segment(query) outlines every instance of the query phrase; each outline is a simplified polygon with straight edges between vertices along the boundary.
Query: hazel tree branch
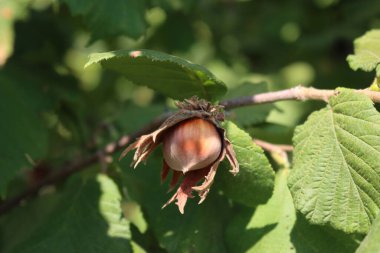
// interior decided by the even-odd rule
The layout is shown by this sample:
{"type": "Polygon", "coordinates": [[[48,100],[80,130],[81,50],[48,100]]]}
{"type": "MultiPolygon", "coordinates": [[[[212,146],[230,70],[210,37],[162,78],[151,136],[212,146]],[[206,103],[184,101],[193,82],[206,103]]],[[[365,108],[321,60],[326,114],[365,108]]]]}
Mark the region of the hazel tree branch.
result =
{"type": "MultiPolygon", "coordinates": [[[[126,146],[131,141],[144,134],[151,132],[161,125],[172,113],[165,113],[158,117],[141,129],[130,135],[121,137],[118,141],[110,143],[103,148],[85,158],[80,157],[69,162],[60,169],[54,170],[55,172],[31,186],[30,186],[17,195],[0,202],[0,215],[5,213],[17,206],[23,201],[38,194],[41,189],[46,186],[55,184],[64,180],[75,173],[81,171],[98,162],[104,163],[106,157],[113,154],[126,146]]],[[[332,90],[323,90],[298,86],[293,88],[277,91],[258,94],[251,96],[243,97],[222,101],[220,104],[224,106],[226,110],[240,107],[268,103],[286,100],[321,100],[327,102],[330,97],[338,94],[338,91],[332,90]]],[[[281,150],[282,154],[286,151],[290,151],[290,147],[280,146],[276,145],[275,151],[273,144],[255,141],[256,143],[264,149],[272,153],[281,150]]],[[[355,91],[366,95],[374,102],[380,103],[380,92],[365,90],[357,90],[355,91]]]]}
{"type": "MultiPolygon", "coordinates": [[[[241,97],[233,99],[222,101],[221,103],[226,109],[230,109],[252,105],[270,103],[279,101],[290,100],[297,100],[301,101],[312,100],[319,100],[327,102],[330,97],[338,95],[340,91],[334,90],[328,90],[318,89],[311,87],[297,86],[292,88],[278,91],[262,93],[251,96],[241,97]]],[[[380,103],[380,92],[372,91],[365,89],[359,90],[353,90],[356,92],[367,96],[375,103],[380,103]]]]}
{"type": "Polygon", "coordinates": [[[36,196],[41,189],[46,186],[55,184],[64,180],[73,174],[77,172],[81,171],[98,162],[103,162],[105,157],[111,155],[125,147],[130,141],[135,139],[142,135],[150,132],[154,130],[161,125],[170,114],[166,113],[159,116],[144,127],[140,129],[132,134],[128,136],[122,136],[118,141],[112,142],[107,145],[93,154],[85,158],[80,157],[69,162],[60,169],[54,170],[55,172],[38,182],[32,185],[27,188],[21,193],[6,200],[0,203],[0,215],[5,213],[17,206],[24,200],[31,197],[36,196]]]}

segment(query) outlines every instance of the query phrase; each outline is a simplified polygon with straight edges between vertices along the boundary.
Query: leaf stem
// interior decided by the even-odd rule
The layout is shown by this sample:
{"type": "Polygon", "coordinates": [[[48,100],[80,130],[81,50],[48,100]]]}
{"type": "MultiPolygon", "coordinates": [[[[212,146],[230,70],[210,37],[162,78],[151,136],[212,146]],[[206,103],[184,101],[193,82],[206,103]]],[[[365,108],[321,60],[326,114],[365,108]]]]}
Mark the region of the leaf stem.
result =
{"type": "Polygon", "coordinates": [[[259,146],[263,149],[269,152],[293,152],[293,146],[291,145],[275,144],[271,143],[258,139],[254,139],[255,144],[259,146]]]}
{"type": "Polygon", "coordinates": [[[293,146],[289,145],[274,144],[261,140],[257,139],[253,139],[254,143],[259,146],[270,154],[274,161],[282,167],[285,168],[289,168],[290,166],[289,160],[287,152],[293,152],[293,146]]]}

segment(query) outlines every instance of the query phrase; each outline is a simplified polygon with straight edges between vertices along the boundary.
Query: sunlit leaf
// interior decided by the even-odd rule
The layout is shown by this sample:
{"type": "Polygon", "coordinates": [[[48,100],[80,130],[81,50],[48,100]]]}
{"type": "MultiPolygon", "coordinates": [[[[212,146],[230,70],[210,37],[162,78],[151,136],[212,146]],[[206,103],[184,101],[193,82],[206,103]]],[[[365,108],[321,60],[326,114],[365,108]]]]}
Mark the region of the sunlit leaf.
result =
{"type": "Polygon", "coordinates": [[[227,231],[227,242],[232,252],[291,252],[295,252],[290,239],[290,234],[295,223],[296,219],[296,214],[290,193],[287,184],[287,180],[288,170],[282,170],[276,175],[275,187],[273,195],[266,204],[258,206],[256,211],[245,211],[238,215],[231,223],[227,231]]]}
{"type": "Polygon", "coordinates": [[[372,226],[371,229],[366,237],[356,252],[357,253],[369,253],[380,252],[380,239],[379,241],[380,235],[380,215],[375,221],[372,226]]]}
{"type": "Polygon", "coordinates": [[[380,76],[380,30],[372,30],[355,40],[354,45],[354,55],[349,55],[347,59],[351,68],[355,70],[361,69],[368,72],[376,70],[377,76],[380,76]]]}
{"type": "Polygon", "coordinates": [[[373,106],[372,102],[367,96],[344,90],[339,95],[331,98],[328,107],[312,114],[304,124],[296,129],[294,140],[295,147],[294,156],[294,166],[289,181],[296,208],[302,212],[310,222],[317,224],[329,224],[333,227],[350,233],[355,232],[366,233],[379,211],[380,203],[380,115],[373,106]]]}
{"type": "Polygon", "coordinates": [[[351,236],[347,235],[342,232],[332,230],[325,227],[309,224],[301,215],[297,215],[290,192],[287,186],[288,170],[281,170],[276,173],[275,187],[273,195],[267,203],[259,206],[254,210],[245,208],[235,212],[228,227],[226,235],[226,241],[230,251],[236,253],[260,253],[264,252],[301,253],[334,253],[339,252],[352,253],[358,245],[351,236]]]}

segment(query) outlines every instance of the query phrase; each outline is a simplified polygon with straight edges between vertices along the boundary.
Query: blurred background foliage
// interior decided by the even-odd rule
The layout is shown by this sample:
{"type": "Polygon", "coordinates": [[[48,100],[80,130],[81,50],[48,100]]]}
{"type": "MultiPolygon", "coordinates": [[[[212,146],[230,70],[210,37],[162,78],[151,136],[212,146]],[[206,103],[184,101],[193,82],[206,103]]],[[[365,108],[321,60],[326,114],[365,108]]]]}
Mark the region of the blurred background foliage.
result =
{"type": "MultiPolygon", "coordinates": [[[[347,55],[353,52],[353,40],[372,28],[380,28],[380,2],[376,0],[351,1],[335,0],[286,1],[224,0],[133,0],[97,1],[83,0],[0,0],[0,96],[1,134],[0,162],[1,170],[0,191],[3,198],[20,191],[25,185],[32,184],[74,157],[87,155],[124,134],[128,134],[138,129],[158,115],[173,108],[173,101],[145,87],[137,86],[116,74],[101,70],[100,66],[94,65],[84,70],[89,53],[125,49],[147,48],[179,56],[206,67],[227,85],[230,90],[226,97],[233,97],[271,90],[285,89],[299,84],[329,89],[341,86],[356,88],[367,88],[374,77],[367,73],[352,71],[346,62],[347,55]]],[[[324,104],[317,102],[280,102],[273,104],[229,113],[229,117],[257,138],[276,143],[291,143],[294,127],[303,122],[309,113],[324,104]],[[257,115],[249,120],[245,115],[257,115]]],[[[169,239],[174,235],[166,235],[162,224],[179,224],[170,219],[166,210],[162,219],[154,220],[154,216],[165,200],[165,196],[142,208],[146,219],[154,225],[146,231],[140,227],[147,226],[139,215],[140,207],[135,207],[137,214],[130,215],[133,223],[132,232],[138,235],[135,240],[148,252],[158,252],[164,250],[175,252],[176,246],[169,239]]],[[[150,168],[141,168],[136,175],[130,172],[122,173],[127,185],[133,185],[125,196],[140,202],[151,202],[146,198],[156,191],[143,194],[136,190],[149,188],[140,180],[147,177],[150,168]]],[[[237,210],[227,208],[211,225],[212,231],[218,231],[216,241],[225,236],[219,231],[232,212],[250,214],[246,207],[233,207],[237,210]]],[[[191,206],[187,211],[209,209],[214,202],[222,208],[229,204],[215,192],[201,209],[191,206]]],[[[117,164],[111,164],[109,170],[117,176],[121,171],[117,164]]],[[[226,243],[213,251],[224,252],[234,243],[226,243]]],[[[242,222],[235,218],[227,233],[242,222]]],[[[197,252],[207,252],[205,243],[197,252]]],[[[122,162],[123,171],[128,170],[127,162],[122,162]]],[[[149,167],[160,167],[155,161],[149,167]]],[[[195,213],[189,219],[197,220],[195,213]]],[[[151,183],[158,186],[158,179],[151,183]]],[[[261,237],[262,231],[255,236],[261,237]]],[[[184,239],[177,236],[178,241],[184,239]]]]}

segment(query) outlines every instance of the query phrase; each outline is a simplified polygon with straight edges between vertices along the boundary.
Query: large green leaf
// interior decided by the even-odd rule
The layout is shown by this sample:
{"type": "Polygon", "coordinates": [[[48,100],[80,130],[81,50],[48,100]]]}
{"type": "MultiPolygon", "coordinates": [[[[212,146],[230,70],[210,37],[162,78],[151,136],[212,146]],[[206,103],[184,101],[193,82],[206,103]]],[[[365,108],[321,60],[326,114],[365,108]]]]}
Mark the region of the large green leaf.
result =
{"type": "Polygon", "coordinates": [[[104,175],[99,175],[96,179],[90,178],[85,181],[75,178],[66,185],[64,192],[51,196],[42,198],[30,203],[26,207],[22,207],[0,220],[2,237],[1,252],[7,253],[28,252],[67,252],[131,252],[129,224],[122,216],[120,204],[121,196],[117,187],[113,181],[104,175]]]}
{"type": "Polygon", "coordinates": [[[231,252],[263,253],[268,252],[295,252],[290,239],[290,234],[295,223],[296,219],[296,214],[290,193],[287,184],[287,180],[288,170],[282,170],[277,173],[275,183],[275,187],[272,198],[266,204],[258,206],[256,211],[248,210],[241,212],[231,223],[227,231],[227,242],[231,252]]]}
{"type": "MultiPolygon", "coordinates": [[[[224,228],[230,214],[227,200],[219,195],[216,188],[212,187],[209,194],[204,202],[198,206],[197,199],[189,199],[186,205],[184,214],[179,213],[177,205],[172,204],[161,210],[161,206],[173,195],[175,190],[168,193],[168,184],[160,184],[160,173],[162,165],[162,156],[160,151],[151,154],[148,160],[146,166],[139,166],[134,170],[129,167],[132,154],[128,154],[126,158],[122,160],[121,164],[123,171],[125,185],[131,197],[139,202],[145,214],[144,216],[153,232],[157,238],[160,246],[170,253],[189,253],[193,252],[202,253],[226,253],[227,249],[223,242],[224,238],[224,228]]],[[[156,252],[152,250],[149,252],[156,252]]]]}
{"type": "Polygon", "coordinates": [[[295,150],[294,155],[294,167],[289,179],[289,183],[294,200],[296,208],[302,212],[310,222],[317,224],[329,224],[333,227],[350,233],[355,232],[366,233],[379,211],[380,203],[380,115],[373,106],[372,101],[364,95],[355,93],[347,90],[342,90],[338,96],[331,98],[327,107],[312,114],[304,124],[296,129],[294,139],[295,150]]]}
{"type": "MultiPolygon", "coordinates": [[[[255,124],[259,124],[265,122],[265,121],[269,114],[275,107],[273,104],[264,104],[262,105],[250,106],[239,108],[233,109],[229,114],[229,118],[234,121],[238,122],[240,125],[247,126],[255,124]]],[[[256,94],[261,93],[268,92],[268,88],[266,82],[256,83],[246,82],[236,88],[231,90],[227,93],[226,98],[235,98],[243,96],[247,96],[256,94]]]]}
{"type": "Polygon", "coordinates": [[[27,156],[37,161],[45,156],[47,152],[48,138],[48,132],[42,122],[42,115],[45,105],[44,103],[48,100],[42,93],[35,84],[30,82],[30,80],[23,80],[5,77],[3,74],[0,78],[0,115],[1,119],[0,124],[1,139],[0,152],[0,194],[5,192],[7,184],[21,168],[31,166],[26,157],[27,156]]]}
{"type": "Polygon", "coordinates": [[[292,243],[296,253],[339,253],[337,252],[351,253],[355,252],[355,251],[359,245],[360,236],[348,234],[331,228],[332,227],[311,224],[307,221],[303,215],[297,212],[297,220],[295,224],[291,233],[291,243],[292,243]]]}
{"type": "Polygon", "coordinates": [[[263,205],[259,205],[256,210],[247,209],[245,208],[233,213],[236,215],[232,218],[227,230],[226,237],[227,244],[230,252],[239,253],[270,253],[274,252],[289,253],[318,253],[353,252],[356,248],[358,244],[349,236],[335,231],[330,231],[323,227],[315,225],[310,225],[302,216],[297,215],[290,192],[287,186],[287,181],[289,170],[283,169],[276,173],[275,187],[273,195],[267,203],[263,205]]]}
{"type": "Polygon", "coordinates": [[[106,68],[121,74],[134,83],[138,85],[146,86],[174,99],[181,99],[188,98],[195,95],[210,100],[220,97],[226,92],[226,86],[204,67],[190,62],[181,58],[152,50],[143,50],[133,51],[122,50],[118,51],[92,54],[86,66],[96,63],[100,63],[106,68]]]}
{"type": "Polygon", "coordinates": [[[354,41],[354,54],[347,57],[350,67],[355,70],[360,69],[368,72],[376,70],[377,76],[380,77],[380,29],[376,30],[372,30],[368,32],[354,41]]]}
{"type": "Polygon", "coordinates": [[[240,167],[240,171],[236,176],[232,176],[230,172],[228,172],[228,164],[224,163],[224,168],[220,168],[218,172],[221,176],[220,181],[221,187],[225,194],[232,199],[248,206],[255,206],[266,202],[272,194],[274,183],[274,172],[262,149],[255,144],[250,136],[230,121],[226,121],[223,125],[223,127],[226,131],[228,139],[231,141],[240,167]]]}
{"type": "Polygon", "coordinates": [[[144,16],[145,14],[145,1],[141,0],[115,0],[111,3],[106,0],[83,0],[79,1],[73,0],[60,0],[68,5],[73,15],[79,15],[83,16],[85,24],[91,29],[92,35],[92,40],[104,38],[112,36],[125,35],[136,39],[143,35],[147,27],[144,16]]]}
{"type": "Polygon", "coordinates": [[[373,224],[368,234],[356,252],[357,253],[369,253],[380,252],[380,214],[373,224]]]}

